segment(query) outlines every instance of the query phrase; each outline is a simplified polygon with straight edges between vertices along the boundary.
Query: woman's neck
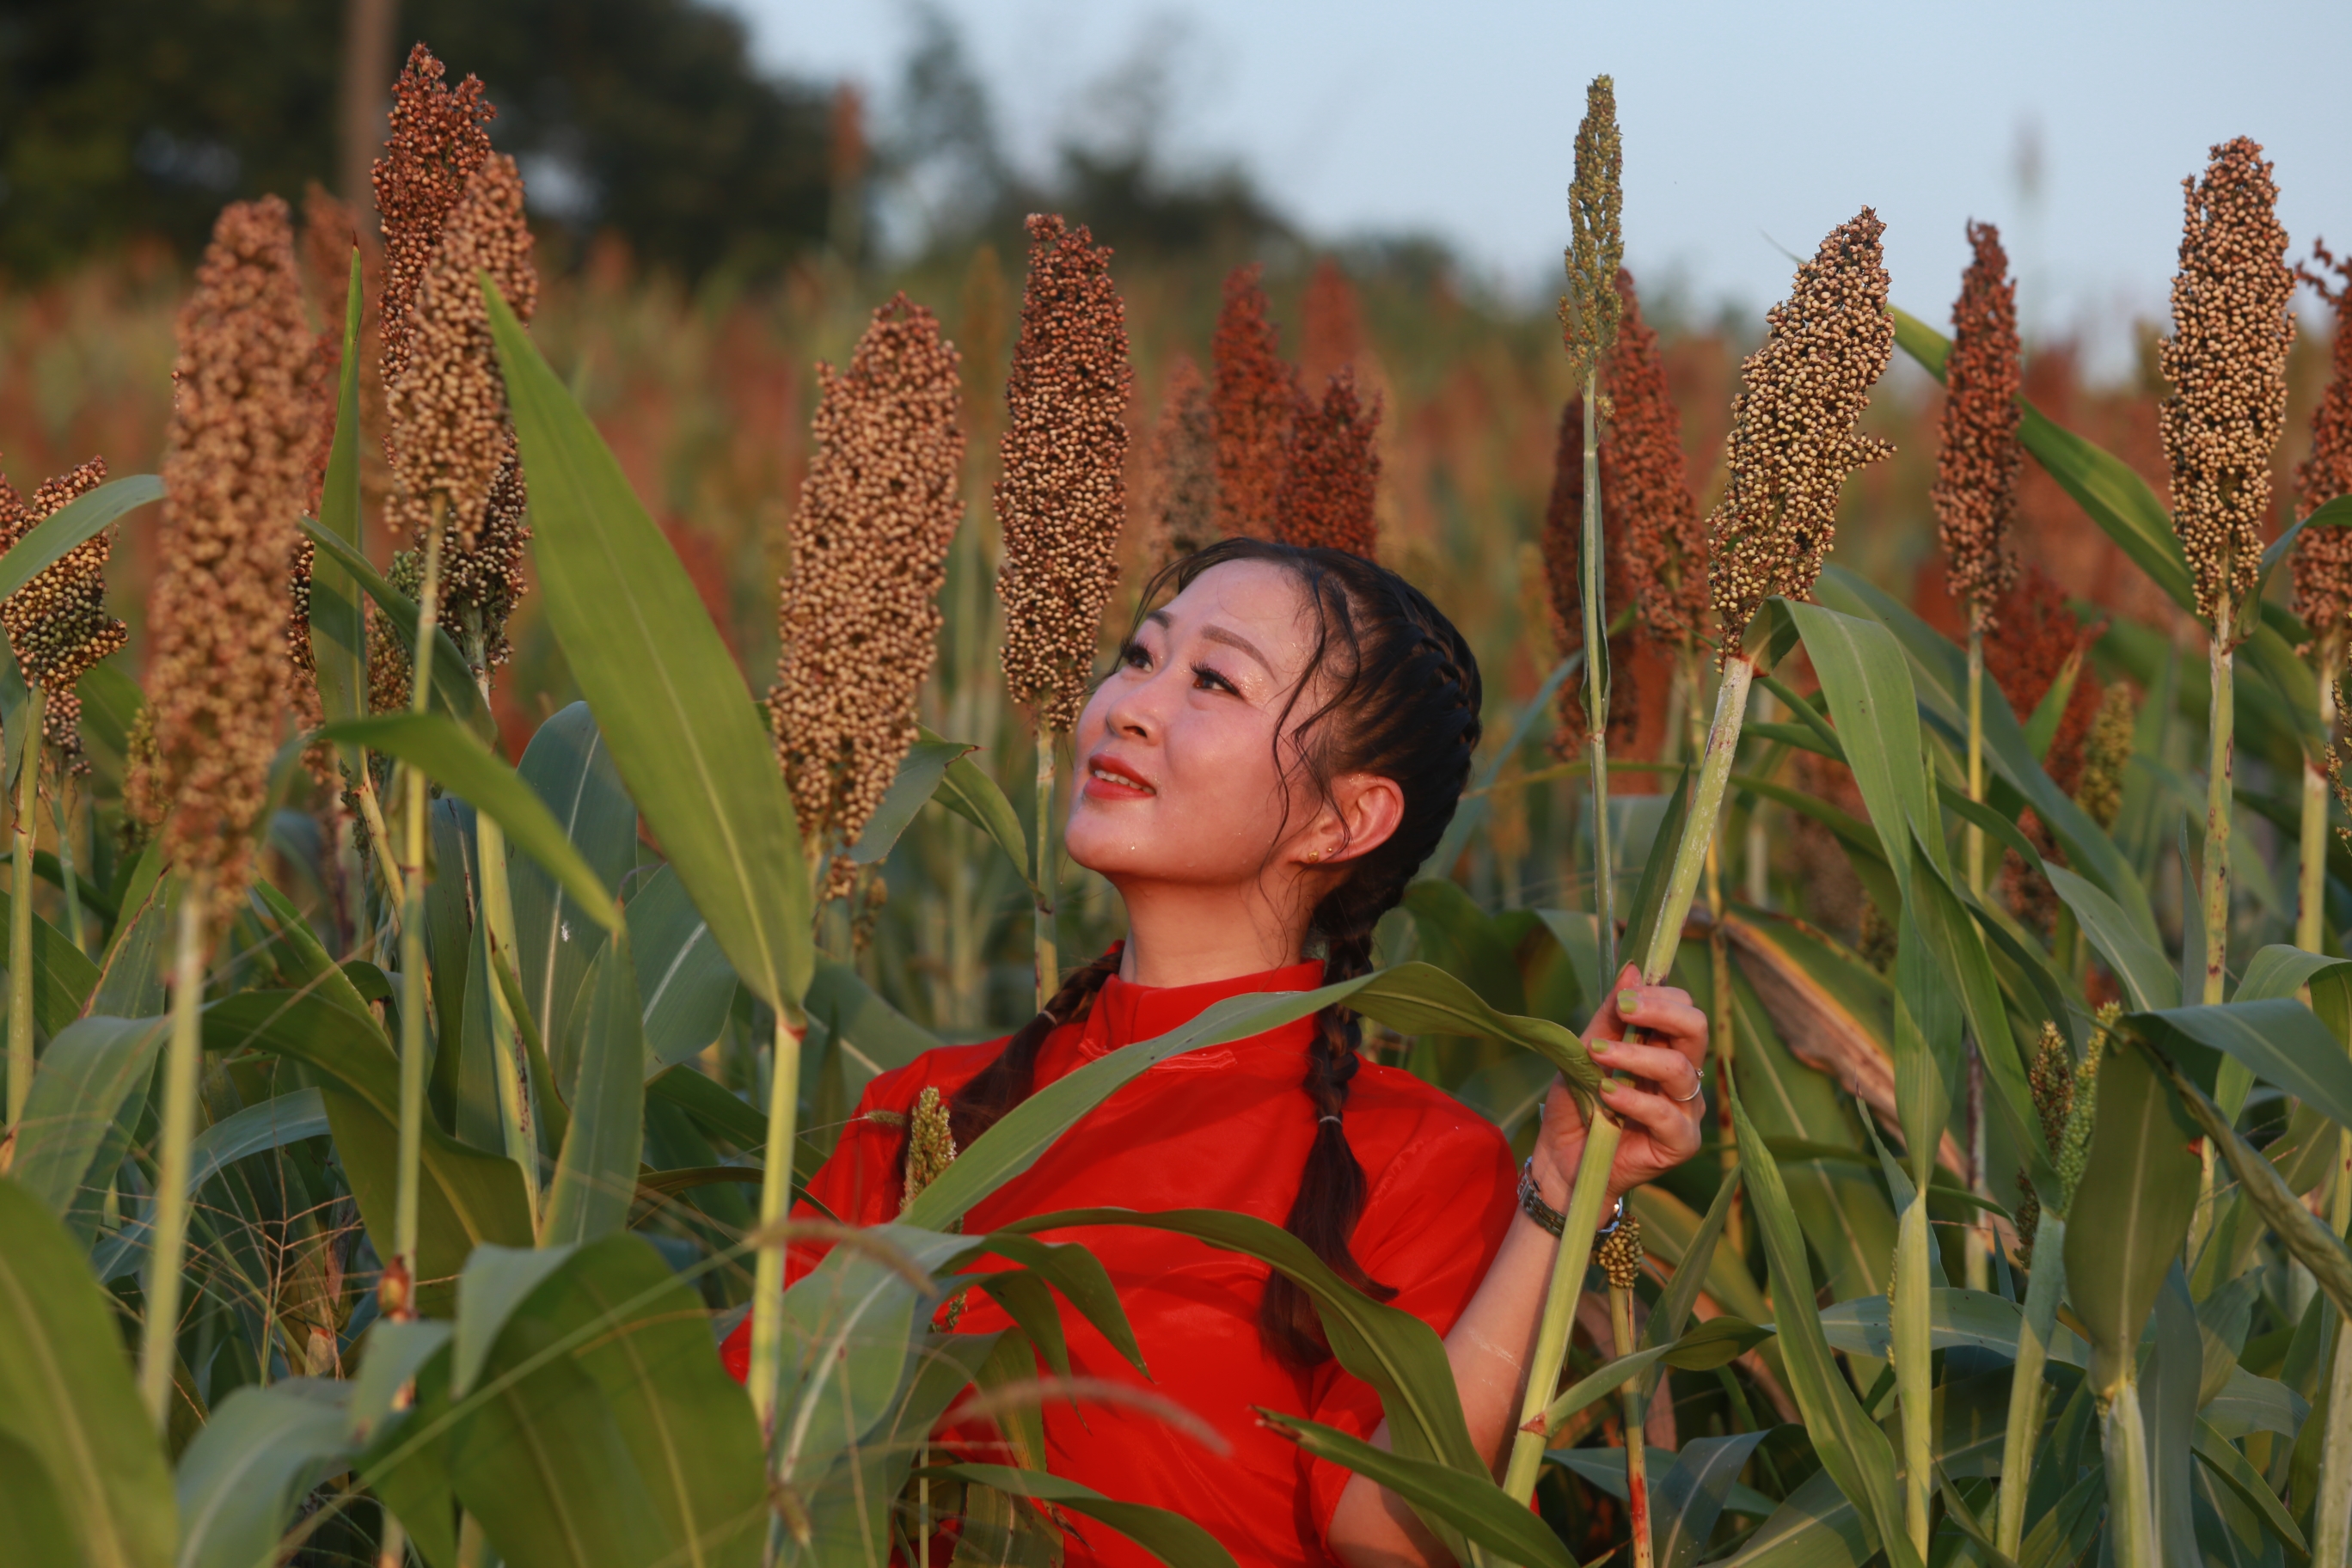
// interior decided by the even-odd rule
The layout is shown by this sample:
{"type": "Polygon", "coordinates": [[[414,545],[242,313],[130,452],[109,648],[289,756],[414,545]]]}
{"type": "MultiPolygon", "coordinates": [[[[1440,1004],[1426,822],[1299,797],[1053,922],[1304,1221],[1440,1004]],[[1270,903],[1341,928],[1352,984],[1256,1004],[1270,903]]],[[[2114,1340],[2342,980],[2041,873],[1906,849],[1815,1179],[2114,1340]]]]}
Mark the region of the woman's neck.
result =
{"type": "Polygon", "coordinates": [[[1286,921],[1258,890],[1164,884],[1120,886],[1129,916],[1129,932],[1118,973],[1122,981],[1155,988],[1206,984],[1264,972],[1299,962],[1306,924],[1304,916],[1286,921]]]}

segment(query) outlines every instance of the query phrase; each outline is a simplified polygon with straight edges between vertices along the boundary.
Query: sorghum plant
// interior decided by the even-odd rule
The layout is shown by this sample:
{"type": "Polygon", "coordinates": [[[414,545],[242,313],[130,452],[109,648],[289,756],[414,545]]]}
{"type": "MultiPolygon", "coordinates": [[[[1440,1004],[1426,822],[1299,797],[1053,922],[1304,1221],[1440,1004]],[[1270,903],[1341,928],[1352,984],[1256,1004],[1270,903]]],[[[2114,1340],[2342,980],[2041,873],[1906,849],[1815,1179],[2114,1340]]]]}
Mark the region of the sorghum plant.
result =
{"type": "MultiPolygon", "coordinates": [[[[1994,626],[1997,608],[2017,571],[2008,538],[2016,509],[2016,482],[2023,453],[2015,436],[2021,414],[2015,399],[2022,377],[2013,284],[1996,226],[1971,222],[1967,229],[1973,254],[1953,309],[1953,346],[1948,363],[1937,474],[1931,494],[1946,564],[1947,592],[1956,604],[1966,605],[1969,625],[1968,786],[1971,801],[1983,799],[1982,703],[1985,634],[1994,626]]],[[[1981,897],[1984,886],[1984,831],[1973,824],[1966,830],[1966,868],[1970,889],[1981,897]]]]}
{"type": "Polygon", "coordinates": [[[142,1394],[159,1426],[168,1412],[186,1228],[187,1182],[201,1054],[199,1014],[212,933],[243,901],[283,711],[282,583],[306,490],[316,426],[300,388],[312,353],[285,204],[273,197],[225,208],[198,271],[196,290],[178,320],[174,406],[163,467],[167,494],[158,548],[161,566],[151,603],[153,759],[131,782],[142,816],[162,822],[166,858],[183,873],[173,986],[173,1028],[166,1054],[155,1224],[147,1283],[142,1394]]]}
{"type": "MultiPolygon", "coordinates": [[[[1791,297],[1768,312],[1766,342],[1744,363],[1727,451],[1728,485],[1707,523],[1710,605],[1722,630],[1724,652],[1714,721],[1667,876],[1653,943],[1640,963],[1644,979],[1655,983],[1670,969],[1716,829],[1757,666],[1742,645],[1743,632],[1768,597],[1810,595],[1832,537],[1838,492],[1850,473],[1892,450],[1855,428],[1895,342],[1878,219],[1867,207],[1829,235],[1813,258],[1799,267],[1791,297]]],[[[1514,1498],[1530,1496],[1542,1453],[1542,1415],[1564,1357],[1570,1305],[1590,1258],[1592,1232],[1622,1129],[1604,1116],[1591,1116],[1506,1482],[1514,1498]]]]}
{"type": "Polygon", "coordinates": [[[1085,700],[1099,626],[1117,579],[1117,539],[1125,516],[1124,467],[1129,439],[1125,416],[1132,386],[1123,305],[1108,276],[1110,251],[1054,215],[1033,215],[1028,221],[1032,252],[1006,395],[1009,419],[1000,441],[1001,473],[994,498],[1004,542],[997,585],[1006,618],[1002,663],[1011,695],[1032,710],[1036,749],[1035,795],[1036,973],[1039,1005],[1058,987],[1052,818],[1055,736],[1072,730],[1085,700]]]}

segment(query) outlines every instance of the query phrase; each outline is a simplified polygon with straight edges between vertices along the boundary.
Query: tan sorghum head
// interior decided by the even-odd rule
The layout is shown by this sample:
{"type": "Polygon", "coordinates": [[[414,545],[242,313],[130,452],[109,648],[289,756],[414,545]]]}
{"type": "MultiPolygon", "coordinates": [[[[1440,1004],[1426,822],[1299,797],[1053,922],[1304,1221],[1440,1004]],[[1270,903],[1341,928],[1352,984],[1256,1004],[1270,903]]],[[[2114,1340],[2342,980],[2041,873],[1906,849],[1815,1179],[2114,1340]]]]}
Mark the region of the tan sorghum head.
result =
{"type": "Polygon", "coordinates": [[[421,42],[414,47],[394,88],[389,135],[383,154],[373,163],[372,181],[384,246],[381,317],[383,324],[382,373],[387,388],[396,383],[407,364],[411,314],[426,269],[439,247],[445,224],[476,171],[492,156],[487,125],[497,115],[478,79],[469,74],[454,90],[445,85],[446,68],[421,42]]]}
{"type": "MultiPolygon", "coordinates": [[[[113,530],[110,529],[76,546],[0,605],[0,618],[26,679],[44,692],[43,740],[72,765],[80,767],[79,700],[75,686],[83,672],[128,644],[126,624],[106,613],[104,568],[110,554],[113,530]]],[[[0,552],[12,548],[37,524],[105,481],[104,459],[95,458],[40,485],[26,503],[0,479],[0,552]]]]}
{"type": "Polygon", "coordinates": [[[406,357],[403,371],[387,384],[392,433],[389,449],[396,481],[395,519],[420,542],[428,535],[436,506],[444,510],[453,552],[476,550],[488,525],[490,494],[513,459],[515,440],[478,275],[485,271],[520,320],[529,321],[535,308],[538,285],[520,174],[512,159],[495,154],[477,170],[449,216],[420,282],[407,324],[406,357]]]}
{"type": "Polygon", "coordinates": [[[1890,444],[1858,432],[1856,422],[1867,407],[1870,389],[1885,369],[1895,339],[1881,243],[1885,225],[1866,207],[1826,237],[1815,257],[1799,267],[1790,297],[1769,311],[1766,340],[1742,366],[1743,389],[1735,400],[1727,455],[1728,484],[1708,523],[1710,595],[1727,653],[1738,652],[1745,627],[1768,597],[1809,595],[1832,542],[1839,491],[1850,473],[1893,452],[1890,444]]]}
{"type": "Polygon", "coordinates": [[[1354,370],[1344,366],[1330,377],[1320,404],[1300,392],[1286,447],[1283,480],[1277,500],[1276,516],[1282,539],[1293,544],[1333,548],[1371,560],[1376,543],[1375,500],[1381,464],[1376,442],[1381,409],[1377,393],[1367,401],[1359,395],[1354,370]]]}
{"type": "Polygon", "coordinates": [[[2173,521],[2195,581],[2198,612],[2226,647],[2239,640],[2235,625],[2214,625],[2226,600],[2231,623],[2255,586],[2271,488],[2270,464],[2283,432],[2286,405],[2286,362],[2295,326],[2290,306],[2294,279],[2284,259],[2288,236],[2275,216],[2276,186],[2258,144],[2242,136],[2214,147],[2203,179],[2184,180],[2184,227],[2172,295],[2174,335],[2160,345],[2160,370],[2173,391],[2159,407],[2159,427],[2170,469],[2173,521]]]}
{"type": "MultiPolygon", "coordinates": [[[[946,560],[962,510],[959,483],[966,440],[959,422],[960,360],[930,312],[899,295],[875,312],[844,371],[818,364],[819,403],[812,423],[813,453],[790,525],[791,570],[782,587],[779,678],[768,699],[772,732],[805,844],[830,855],[855,842],[917,737],[916,697],[935,663],[946,560]]],[[[837,857],[821,893],[845,893],[855,868],[837,857]]]]}
{"type": "Polygon", "coordinates": [[[1179,353],[1170,366],[1147,460],[1149,544],[1146,556],[1153,570],[1202,548],[1217,539],[1216,419],[1207,384],[1191,357],[1179,353]]]}
{"type": "MultiPolygon", "coordinates": [[[[1622,147],[1611,78],[1604,73],[1589,83],[1587,109],[1575,137],[1575,172],[1570,194],[1572,238],[1563,256],[1569,288],[1559,307],[1572,382],[1579,383],[1600,366],[1614,341],[1620,323],[1621,302],[1616,285],[1622,268],[1622,147]]],[[[1605,417],[1612,412],[1605,399],[1599,411],[1605,417]]]]}
{"type": "Polygon", "coordinates": [[[178,322],[174,403],[163,467],[166,491],[149,622],[152,650],[148,689],[154,715],[155,761],[131,782],[143,816],[163,816],[165,853],[184,869],[213,877],[215,913],[224,917],[242,900],[284,710],[283,584],[318,429],[301,385],[315,345],[305,319],[286,205],[270,196],[224,209],[178,322]]]}
{"type": "Polygon", "coordinates": [[[1633,276],[1621,269],[1616,288],[1623,310],[1617,335],[1605,362],[1605,384],[1614,410],[1599,453],[1604,525],[1622,540],[1624,589],[1646,636],[1667,647],[1692,641],[1701,633],[1707,607],[1706,536],[1687,478],[1679,412],[1673,398],[1656,334],[1643,319],[1633,276]]]}
{"type": "Polygon", "coordinates": [[[1117,537],[1124,516],[1125,411],[1132,391],[1124,308],[1108,274],[1109,248],[1095,247],[1086,227],[1067,228],[1058,216],[1033,215],[1027,222],[1032,251],[1007,390],[1008,423],[1000,440],[1001,476],[993,489],[1003,544],[997,588],[1006,614],[1002,664],[1013,699],[1036,710],[1041,724],[1064,732],[1073,728],[1085,700],[1101,621],[1117,580],[1117,537]]]}
{"type": "Polygon", "coordinates": [[[1945,561],[1948,593],[1955,603],[1968,606],[1973,630],[1992,629],[1995,607],[2015,577],[2016,564],[2009,542],[2022,452],[2016,435],[2021,413],[2015,400],[2021,383],[2021,353],[2015,310],[2015,288],[1995,226],[1972,222],[1967,226],[1973,255],[1953,310],[1954,343],[1948,360],[1937,476],[1931,492],[1945,561]]]}
{"type": "MultiPolygon", "coordinates": [[[[2297,516],[2306,518],[2326,502],[2352,493],[2352,256],[2338,262],[2321,241],[2314,241],[2315,263],[2298,270],[2332,309],[2331,376],[2311,415],[2311,450],[2295,472],[2297,516]],[[2338,280],[2330,286],[2330,271],[2338,280]]],[[[2292,562],[2295,589],[2294,611],[2315,635],[2352,627],[2352,527],[2337,526],[2305,530],[2297,542],[2292,562]]]]}
{"type": "Polygon", "coordinates": [[[1213,339],[1218,522],[1221,533],[1274,539],[1278,530],[1277,500],[1282,479],[1286,440],[1297,397],[1295,370],[1280,357],[1278,332],[1269,320],[1260,263],[1234,268],[1224,279],[1223,300],[1213,339]]]}

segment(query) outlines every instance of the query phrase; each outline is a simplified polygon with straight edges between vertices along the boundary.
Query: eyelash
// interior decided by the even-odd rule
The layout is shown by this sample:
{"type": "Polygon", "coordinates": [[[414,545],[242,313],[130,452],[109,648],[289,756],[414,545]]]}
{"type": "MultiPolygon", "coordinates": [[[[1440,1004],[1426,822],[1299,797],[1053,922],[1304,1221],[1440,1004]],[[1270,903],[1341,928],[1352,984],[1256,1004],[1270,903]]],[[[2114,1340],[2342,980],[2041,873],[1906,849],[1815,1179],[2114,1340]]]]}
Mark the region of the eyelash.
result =
{"type": "MultiPolygon", "coordinates": [[[[1238,687],[1212,667],[1197,664],[1191,668],[1196,682],[1213,683],[1214,688],[1234,695],[1239,696],[1238,687]]],[[[1129,643],[1121,650],[1120,661],[1124,667],[1135,669],[1149,669],[1152,661],[1150,653],[1139,643],[1129,643]]]]}

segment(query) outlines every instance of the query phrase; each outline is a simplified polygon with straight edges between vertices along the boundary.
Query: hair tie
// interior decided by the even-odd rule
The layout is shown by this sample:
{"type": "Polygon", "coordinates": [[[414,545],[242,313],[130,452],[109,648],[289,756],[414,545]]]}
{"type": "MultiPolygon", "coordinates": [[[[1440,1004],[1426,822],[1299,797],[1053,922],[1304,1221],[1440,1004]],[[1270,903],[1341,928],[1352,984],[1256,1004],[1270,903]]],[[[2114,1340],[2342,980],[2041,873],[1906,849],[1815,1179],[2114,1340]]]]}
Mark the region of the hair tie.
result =
{"type": "Polygon", "coordinates": [[[1338,1114],[1327,1114],[1318,1118],[1318,1123],[1342,1124],[1342,1118],[1338,1114]]]}

